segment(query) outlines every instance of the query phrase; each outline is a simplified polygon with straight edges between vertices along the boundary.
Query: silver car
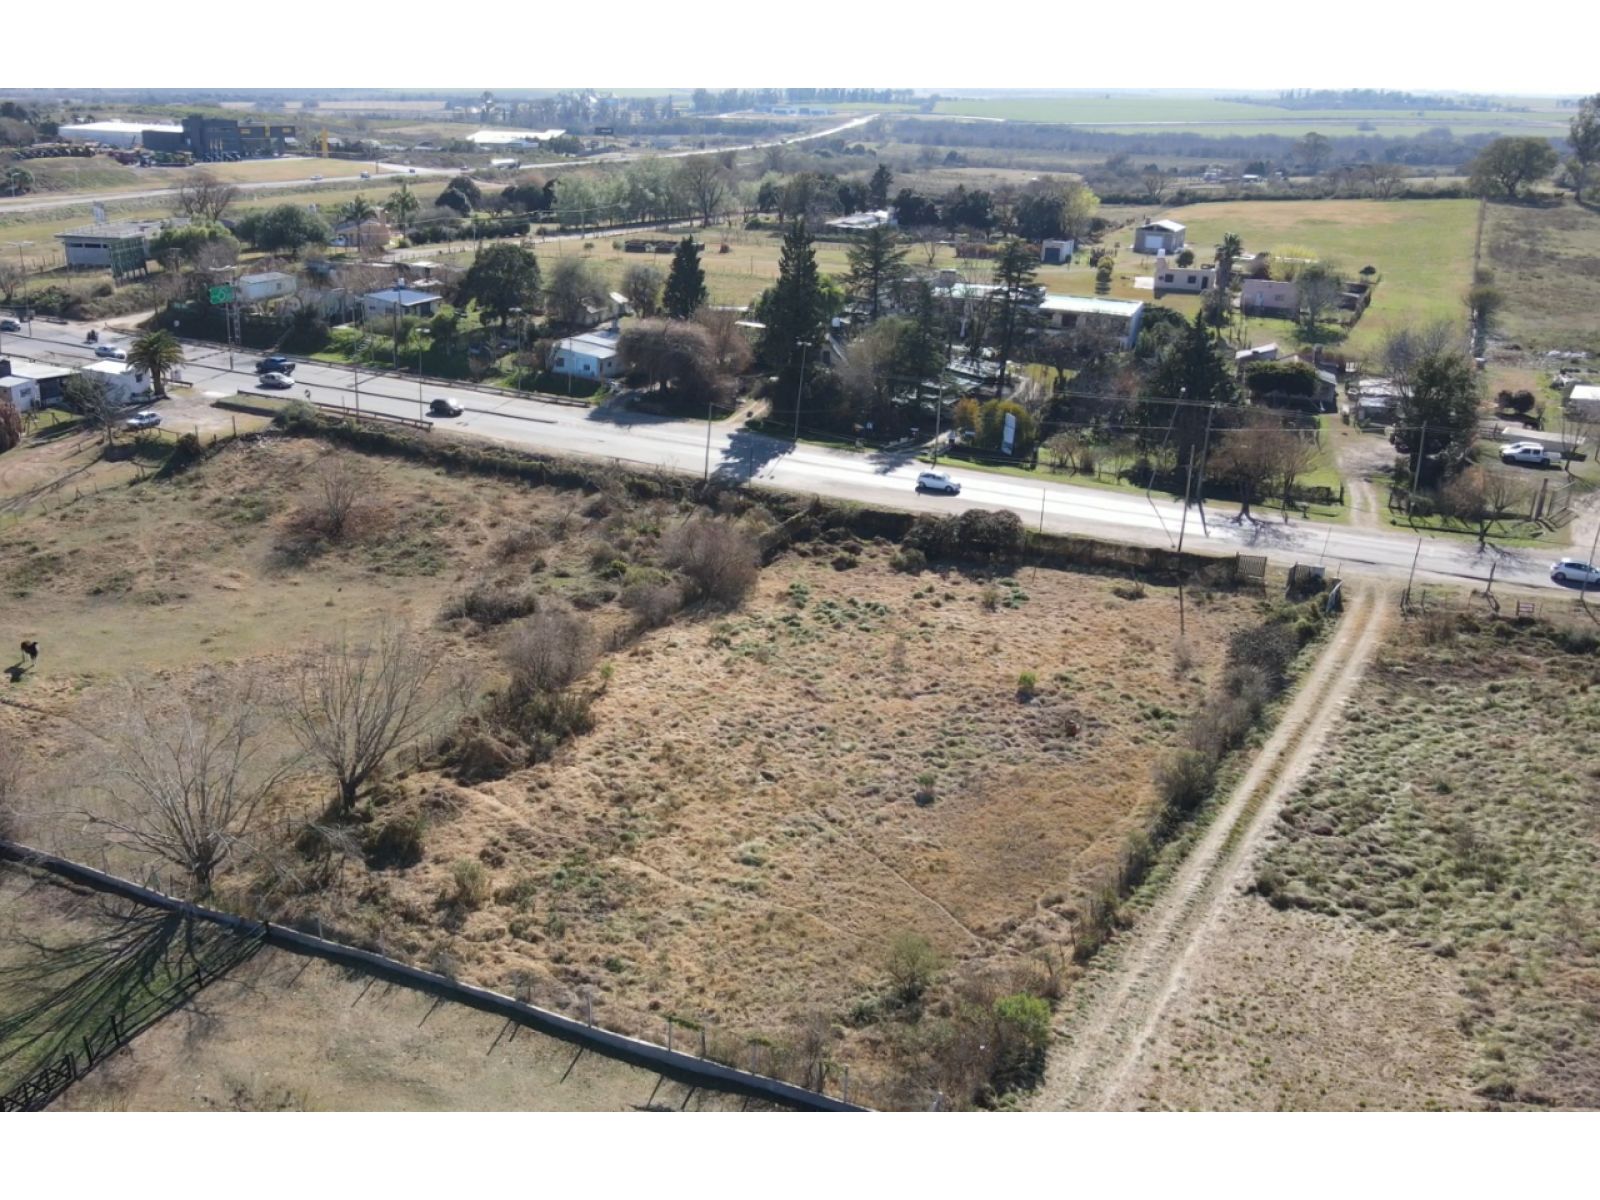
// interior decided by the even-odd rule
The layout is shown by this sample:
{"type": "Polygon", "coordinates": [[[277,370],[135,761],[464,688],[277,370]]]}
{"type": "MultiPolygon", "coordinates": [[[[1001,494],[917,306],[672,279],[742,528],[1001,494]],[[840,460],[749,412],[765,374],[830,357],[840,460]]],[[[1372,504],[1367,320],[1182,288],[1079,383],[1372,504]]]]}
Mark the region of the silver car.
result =
{"type": "Polygon", "coordinates": [[[1580,559],[1565,557],[1553,564],[1550,573],[1552,580],[1560,584],[1573,583],[1579,584],[1586,588],[1600,583],[1600,568],[1580,559]]]}

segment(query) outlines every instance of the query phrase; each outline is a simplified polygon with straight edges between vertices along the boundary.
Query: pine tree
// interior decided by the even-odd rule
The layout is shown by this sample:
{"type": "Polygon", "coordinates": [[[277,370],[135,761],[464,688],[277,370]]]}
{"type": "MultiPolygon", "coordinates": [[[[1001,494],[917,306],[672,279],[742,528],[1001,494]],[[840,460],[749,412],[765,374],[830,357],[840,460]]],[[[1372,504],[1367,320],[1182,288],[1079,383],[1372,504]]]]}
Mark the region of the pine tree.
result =
{"type": "Polygon", "coordinates": [[[1005,244],[995,269],[995,280],[1000,290],[995,295],[998,308],[994,325],[995,346],[999,367],[996,389],[997,398],[1005,393],[1009,362],[1026,328],[1027,316],[1033,306],[1033,291],[1036,274],[1036,258],[1032,247],[1014,237],[1005,244]]]}
{"type": "Polygon", "coordinates": [[[893,174],[887,164],[879,163],[868,184],[868,196],[870,207],[876,210],[886,209],[889,205],[889,193],[893,179],[893,174]]]}
{"type": "Polygon", "coordinates": [[[849,270],[846,282],[850,293],[867,304],[871,321],[876,321],[879,317],[884,293],[905,274],[906,250],[900,247],[894,230],[887,226],[879,226],[866,231],[847,251],[849,270]]]}
{"type": "Polygon", "coordinates": [[[1183,336],[1164,354],[1152,378],[1148,394],[1140,403],[1141,441],[1151,449],[1165,444],[1175,456],[1173,463],[1186,464],[1190,448],[1201,449],[1208,421],[1208,405],[1234,406],[1240,402],[1230,363],[1224,360],[1222,342],[1199,311],[1185,327],[1183,336]]]}
{"type": "Polygon", "coordinates": [[[778,281],[763,295],[759,314],[765,326],[761,344],[761,359],[779,376],[773,401],[773,418],[793,420],[803,370],[814,370],[827,321],[822,288],[811,237],[802,220],[790,224],[781,250],[778,281]]]}
{"type": "Polygon", "coordinates": [[[687,320],[708,298],[703,267],[700,262],[699,249],[691,236],[686,236],[676,248],[663,296],[663,307],[673,319],[687,320]]]}

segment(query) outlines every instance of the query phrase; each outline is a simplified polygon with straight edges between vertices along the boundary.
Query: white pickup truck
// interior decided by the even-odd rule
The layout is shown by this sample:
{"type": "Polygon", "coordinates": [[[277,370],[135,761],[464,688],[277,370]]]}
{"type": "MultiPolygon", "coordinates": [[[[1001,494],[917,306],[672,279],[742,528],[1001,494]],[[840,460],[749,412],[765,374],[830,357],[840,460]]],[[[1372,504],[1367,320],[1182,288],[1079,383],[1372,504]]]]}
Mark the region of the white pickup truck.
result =
{"type": "Polygon", "coordinates": [[[1557,465],[1560,457],[1557,453],[1546,448],[1542,443],[1530,441],[1522,441],[1509,444],[1500,450],[1501,462],[1542,467],[1557,465]]]}

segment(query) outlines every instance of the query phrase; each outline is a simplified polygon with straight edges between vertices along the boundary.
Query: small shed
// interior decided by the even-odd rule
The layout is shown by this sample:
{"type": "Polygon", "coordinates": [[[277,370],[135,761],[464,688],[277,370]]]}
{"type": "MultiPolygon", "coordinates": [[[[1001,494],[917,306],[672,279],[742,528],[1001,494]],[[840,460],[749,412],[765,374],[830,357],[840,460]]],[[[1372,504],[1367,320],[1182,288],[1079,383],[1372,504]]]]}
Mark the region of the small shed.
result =
{"type": "Polygon", "coordinates": [[[1041,246],[1041,263],[1048,265],[1069,265],[1076,248],[1075,239],[1068,239],[1045,239],[1041,246]]]}
{"type": "Polygon", "coordinates": [[[1138,254],[1175,254],[1186,245],[1186,227],[1180,223],[1165,219],[1145,223],[1138,228],[1135,234],[1133,250],[1138,254]]]}

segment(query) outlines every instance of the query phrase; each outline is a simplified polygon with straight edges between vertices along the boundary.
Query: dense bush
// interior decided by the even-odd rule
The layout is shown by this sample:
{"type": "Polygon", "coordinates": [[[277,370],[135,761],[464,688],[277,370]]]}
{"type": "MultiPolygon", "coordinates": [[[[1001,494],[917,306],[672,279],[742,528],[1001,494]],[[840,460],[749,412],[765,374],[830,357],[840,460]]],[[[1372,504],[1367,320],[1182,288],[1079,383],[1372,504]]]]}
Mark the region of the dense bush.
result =
{"type": "Polygon", "coordinates": [[[426,821],[419,815],[392,818],[378,827],[375,833],[369,836],[364,847],[369,864],[376,868],[413,866],[423,858],[426,821]]]}
{"type": "Polygon", "coordinates": [[[539,603],[537,612],[514,628],[501,651],[501,657],[511,676],[510,693],[516,702],[536,695],[564,690],[581,678],[594,663],[596,641],[591,621],[555,600],[545,599],[539,603]]]}
{"type": "Polygon", "coordinates": [[[452,878],[453,890],[450,897],[452,903],[463,909],[476,910],[487,904],[492,897],[492,887],[488,873],[482,864],[473,860],[461,859],[452,866],[452,878]]]}
{"type": "Polygon", "coordinates": [[[537,598],[532,591],[501,582],[479,581],[464,594],[446,604],[442,615],[448,619],[467,618],[484,627],[497,626],[529,615],[537,607],[537,598]]]}
{"type": "Polygon", "coordinates": [[[690,583],[697,598],[722,607],[735,608],[755,584],[759,570],[758,550],[755,539],[725,518],[696,517],[673,530],[662,539],[666,561],[681,572],[690,583]]]}

